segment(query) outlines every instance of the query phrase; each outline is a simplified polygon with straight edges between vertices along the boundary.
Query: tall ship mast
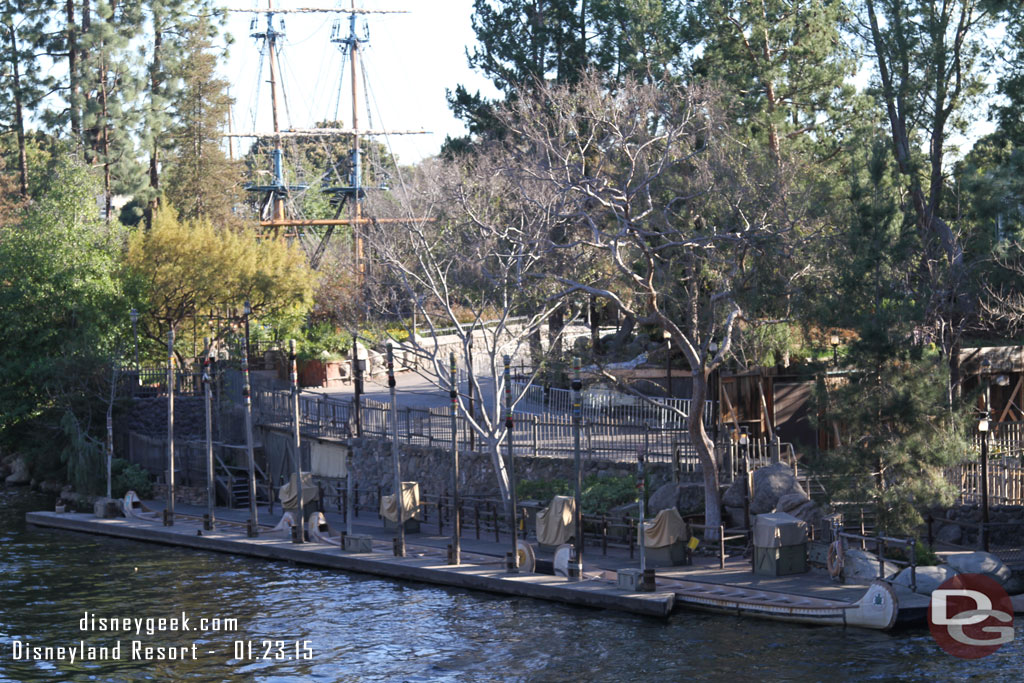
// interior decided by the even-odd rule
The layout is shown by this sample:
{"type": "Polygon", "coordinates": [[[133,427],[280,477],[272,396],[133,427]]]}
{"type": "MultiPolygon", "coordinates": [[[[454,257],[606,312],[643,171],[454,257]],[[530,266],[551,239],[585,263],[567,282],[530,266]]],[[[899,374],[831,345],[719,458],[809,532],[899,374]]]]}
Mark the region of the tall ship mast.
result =
{"type": "MultiPolygon", "coordinates": [[[[366,270],[363,226],[370,223],[403,222],[412,218],[381,218],[367,215],[363,205],[367,190],[387,190],[386,184],[367,184],[361,138],[382,135],[423,134],[424,130],[373,130],[360,128],[359,95],[360,74],[366,75],[360,62],[362,48],[368,41],[368,30],[361,37],[357,29],[357,18],[372,14],[401,14],[404,10],[377,10],[357,8],[354,0],[350,0],[350,7],[274,7],[274,0],[267,0],[267,7],[233,11],[255,14],[250,26],[250,36],[260,45],[259,78],[263,79],[263,62],[268,62],[273,131],[263,133],[233,134],[229,137],[248,137],[271,142],[273,146],[269,155],[269,182],[250,182],[244,188],[258,198],[259,224],[264,235],[284,233],[289,238],[298,239],[307,252],[312,267],[318,268],[337,226],[351,225],[353,229],[353,258],[358,280],[363,281],[366,270]],[[351,127],[282,128],[280,121],[280,105],[284,104],[287,112],[287,99],[281,83],[281,44],[285,36],[284,17],[289,14],[323,14],[346,15],[347,23],[338,18],[333,21],[330,41],[340,49],[350,68],[351,102],[351,127]],[[319,184],[334,210],[332,218],[311,218],[299,215],[295,198],[311,188],[308,183],[288,178],[283,141],[289,138],[330,140],[351,139],[351,147],[348,151],[347,174],[337,173],[337,165],[330,160],[319,184]]],[[[335,125],[341,97],[341,86],[344,76],[344,67],[339,77],[339,85],[335,108],[335,125]]],[[[363,92],[369,88],[364,79],[363,92]]]]}

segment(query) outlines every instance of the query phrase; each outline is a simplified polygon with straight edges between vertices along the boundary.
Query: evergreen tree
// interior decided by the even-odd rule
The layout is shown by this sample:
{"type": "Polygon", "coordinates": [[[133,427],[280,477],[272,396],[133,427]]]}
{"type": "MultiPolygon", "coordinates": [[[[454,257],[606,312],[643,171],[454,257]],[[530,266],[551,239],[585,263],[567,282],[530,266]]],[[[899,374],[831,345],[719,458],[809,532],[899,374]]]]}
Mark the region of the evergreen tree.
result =
{"type": "MultiPolygon", "coordinates": [[[[679,39],[681,7],[679,0],[502,0],[498,2],[475,0],[472,25],[480,45],[468,54],[469,64],[492,80],[507,99],[514,99],[524,90],[529,93],[541,82],[568,84],[576,83],[588,69],[598,72],[609,85],[614,86],[628,76],[641,81],[660,80],[675,66],[681,52],[679,39]]],[[[472,137],[501,137],[503,128],[493,112],[496,104],[460,85],[448,94],[449,104],[455,114],[467,123],[472,137]]],[[[450,152],[465,148],[469,140],[447,140],[446,147],[450,152]]]]}
{"type": "Polygon", "coordinates": [[[751,3],[740,0],[711,0],[692,5],[688,17],[688,34],[691,45],[701,53],[691,66],[694,76],[721,82],[741,102],[736,114],[740,123],[747,128],[750,140],[768,151],[777,162],[781,161],[783,145],[814,144],[821,159],[833,156],[844,137],[849,101],[853,91],[844,81],[854,73],[855,64],[841,32],[850,17],[845,3],[840,0],[800,0],[792,3],[779,0],[751,3]]]}
{"type": "MultiPolygon", "coordinates": [[[[216,76],[217,54],[213,50],[214,29],[208,20],[199,19],[187,28],[180,46],[180,87],[164,121],[169,129],[158,135],[159,128],[153,129],[155,135],[164,139],[168,147],[165,192],[171,203],[180,209],[183,218],[194,219],[204,216],[222,225],[238,222],[233,213],[240,181],[239,165],[228,160],[222,146],[222,134],[232,102],[228,94],[228,83],[216,76]]],[[[151,190],[160,189],[155,180],[151,160],[151,190]]],[[[152,144],[154,157],[158,154],[159,144],[155,138],[152,144]]]]}
{"type": "Polygon", "coordinates": [[[116,194],[135,195],[145,183],[144,170],[137,160],[136,137],[141,121],[139,63],[130,43],[141,22],[141,0],[112,0],[109,4],[100,1],[92,14],[84,15],[78,63],[79,83],[82,90],[82,122],[86,161],[101,168],[105,216],[111,221],[112,198],[116,194]]]}
{"type": "Polygon", "coordinates": [[[29,193],[29,165],[26,147],[26,117],[37,105],[51,86],[52,77],[43,72],[37,53],[43,51],[47,42],[45,30],[48,19],[46,12],[47,3],[25,1],[14,5],[6,2],[0,9],[0,70],[2,86],[0,90],[0,121],[10,121],[0,132],[15,132],[17,144],[18,189],[23,198],[27,198],[29,193]]]}

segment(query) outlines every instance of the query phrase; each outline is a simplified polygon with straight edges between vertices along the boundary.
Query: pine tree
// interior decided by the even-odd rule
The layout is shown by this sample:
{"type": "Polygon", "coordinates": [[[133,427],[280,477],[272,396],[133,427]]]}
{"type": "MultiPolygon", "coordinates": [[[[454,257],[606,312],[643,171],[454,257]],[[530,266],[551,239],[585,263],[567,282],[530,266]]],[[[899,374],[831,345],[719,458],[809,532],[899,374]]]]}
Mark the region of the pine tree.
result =
{"type": "Polygon", "coordinates": [[[79,84],[82,90],[82,125],[87,163],[102,168],[102,182],[104,201],[104,214],[110,221],[113,194],[135,195],[145,182],[142,168],[138,161],[135,146],[135,135],[142,119],[138,99],[140,82],[137,59],[130,43],[141,21],[141,4],[136,0],[114,0],[109,4],[100,1],[93,13],[83,14],[79,59],[79,84]]]}
{"type": "Polygon", "coordinates": [[[688,35],[692,46],[700,49],[700,55],[691,66],[694,77],[722,82],[739,100],[738,119],[747,129],[751,140],[767,150],[778,163],[781,159],[785,140],[808,141],[820,147],[819,156],[823,158],[835,154],[842,117],[851,94],[844,80],[853,74],[854,64],[850,50],[845,47],[841,29],[850,20],[846,4],[840,0],[800,0],[791,3],[779,0],[751,3],[740,0],[713,0],[693,5],[688,17],[688,35]]]}
{"type": "Polygon", "coordinates": [[[232,215],[241,178],[239,165],[228,160],[221,145],[222,133],[232,102],[227,92],[228,84],[216,76],[217,55],[213,50],[214,27],[206,19],[198,19],[186,32],[181,48],[181,62],[178,68],[181,79],[180,88],[169,111],[172,123],[168,140],[166,183],[164,189],[167,197],[181,212],[183,219],[194,219],[205,216],[222,225],[237,221],[232,215]]]}
{"type": "Polygon", "coordinates": [[[29,193],[29,166],[26,148],[26,117],[37,105],[51,86],[52,78],[44,73],[36,53],[43,50],[47,41],[45,29],[48,18],[46,12],[48,4],[39,2],[22,2],[16,7],[6,2],[0,10],[0,68],[3,86],[0,90],[0,121],[10,121],[2,132],[14,131],[17,141],[18,190],[23,198],[27,198],[29,193]]]}

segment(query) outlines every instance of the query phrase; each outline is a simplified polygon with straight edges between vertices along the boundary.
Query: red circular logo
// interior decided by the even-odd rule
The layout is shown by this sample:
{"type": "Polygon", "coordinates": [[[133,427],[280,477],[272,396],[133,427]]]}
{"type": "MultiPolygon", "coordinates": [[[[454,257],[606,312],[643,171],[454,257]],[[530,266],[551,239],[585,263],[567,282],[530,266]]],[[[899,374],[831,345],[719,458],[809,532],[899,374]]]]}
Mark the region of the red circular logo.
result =
{"type": "Polygon", "coordinates": [[[1013,608],[1009,596],[999,583],[987,576],[979,574],[961,574],[948,579],[932,593],[928,614],[929,628],[936,641],[945,652],[964,659],[977,659],[991,654],[1014,639],[1013,608]]]}

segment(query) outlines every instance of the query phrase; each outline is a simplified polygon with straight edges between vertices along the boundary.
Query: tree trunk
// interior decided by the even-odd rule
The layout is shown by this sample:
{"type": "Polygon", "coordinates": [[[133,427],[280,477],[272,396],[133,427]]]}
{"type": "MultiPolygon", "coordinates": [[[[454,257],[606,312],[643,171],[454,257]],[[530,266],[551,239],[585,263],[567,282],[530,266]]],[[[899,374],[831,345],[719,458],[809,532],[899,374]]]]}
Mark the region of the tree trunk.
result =
{"type": "MultiPolygon", "coordinates": [[[[159,145],[157,136],[150,131],[152,137],[149,166],[149,178],[152,195],[146,213],[146,225],[147,229],[151,228],[153,215],[157,208],[160,196],[159,187],[159,145]]],[[[154,45],[153,60],[150,71],[151,99],[151,106],[155,106],[155,101],[160,87],[162,35],[162,28],[157,17],[154,17],[154,45]]]]}
{"type": "Polygon", "coordinates": [[[715,452],[715,446],[707,434],[703,421],[703,406],[707,392],[707,383],[710,371],[702,365],[694,370],[692,380],[693,387],[688,422],[688,432],[696,453],[701,463],[705,489],[705,523],[707,527],[704,536],[706,540],[718,540],[717,527],[722,523],[720,490],[719,485],[718,464],[715,452]]]}
{"type": "Polygon", "coordinates": [[[495,469],[499,490],[499,494],[503,502],[507,504],[511,501],[509,477],[509,473],[501,453],[501,445],[496,437],[492,436],[487,436],[487,442],[488,452],[490,453],[493,465],[495,469]]]}
{"type": "Polygon", "coordinates": [[[72,136],[76,143],[81,143],[81,116],[77,101],[79,88],[77,34],[75,20],[75,0],[66,0],[66,21],[69,97],[69,113],[72,136]]]}
{"type": "Polygon", "coordinates": [[[28,194],[27,161],[21,85],[19,63],[17,32],[11,20],[6,27],[10,38],[10,62],[12,70],[12,92],[15,108],[15,124],[18,147],[19,183],[20,195],[27,198],[28,194]]]}

